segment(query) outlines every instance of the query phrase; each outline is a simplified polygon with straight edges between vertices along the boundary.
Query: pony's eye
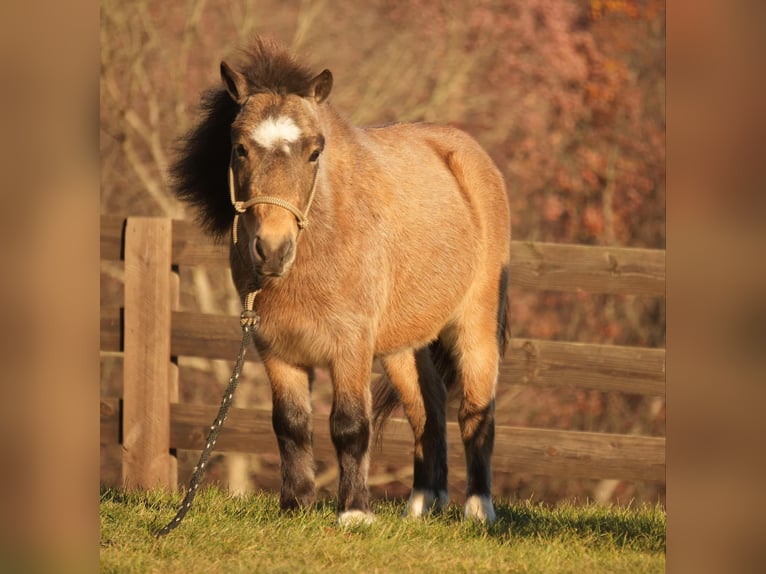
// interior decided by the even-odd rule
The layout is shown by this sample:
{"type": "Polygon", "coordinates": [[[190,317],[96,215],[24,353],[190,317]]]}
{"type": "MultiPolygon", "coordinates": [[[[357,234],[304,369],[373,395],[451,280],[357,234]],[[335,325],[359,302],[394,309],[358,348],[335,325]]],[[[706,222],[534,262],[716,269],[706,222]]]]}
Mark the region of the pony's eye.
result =
{"type": "Polygon", "coordinates": [[[313,151],[309,157],[309,162],[315,162],[319,159],[320,151],[321,150],[317,149],[313,151]]]}
{"type": "Polygon", "coordinates": [[[235,147],[235,153],[238,157],[242,158],[247,157],[247,149],[241,144],[237,144],[235,147]]]}

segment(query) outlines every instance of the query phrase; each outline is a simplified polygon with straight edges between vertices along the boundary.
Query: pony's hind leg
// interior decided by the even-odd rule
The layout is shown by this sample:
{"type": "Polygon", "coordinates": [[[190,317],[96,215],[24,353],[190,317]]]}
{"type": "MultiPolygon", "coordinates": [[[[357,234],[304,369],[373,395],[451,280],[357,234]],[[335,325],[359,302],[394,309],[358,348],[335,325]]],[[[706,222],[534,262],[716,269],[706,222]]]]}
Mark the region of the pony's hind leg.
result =
{"type": "Polygon", "coordinates": [[[495,513],[491,498],[491,458],[494,445],[495,423],[495,389],[498,370],[499,353],[494,316],[482,318],[479,312],[472,319],[454,327],[445,339],[451,340],[451,353],[455,361],[457,381],[461,394],[458,418],[462,440],[465,449],[467,481],[465,511],[466,518],[494,523],[495,513]]]}
{"type": "Polygon", "coordinates": [[[447,489],[447,457],[445,411],[446,405],[446,389],[433,364],[428,348],[423,348],[417,351],[408,350],[384,357],[381,360],[388,376],[397,392],[414,433],[414,468],[413,487],[404,515],[412,517],[420,517],[432,510],[438,510],[446,506],[449,501],[447,489]]]}
{"type": "Polygon", "coordinates": [[[309,377],[307,371],[267,356],[263,361],[271,384],[273,405],[272,422],[277,439],[281,458],[281,481],[280,508],[286,510],[309,506],[315,501],[315,475],[312,440],[311,410],[309,377]]]}

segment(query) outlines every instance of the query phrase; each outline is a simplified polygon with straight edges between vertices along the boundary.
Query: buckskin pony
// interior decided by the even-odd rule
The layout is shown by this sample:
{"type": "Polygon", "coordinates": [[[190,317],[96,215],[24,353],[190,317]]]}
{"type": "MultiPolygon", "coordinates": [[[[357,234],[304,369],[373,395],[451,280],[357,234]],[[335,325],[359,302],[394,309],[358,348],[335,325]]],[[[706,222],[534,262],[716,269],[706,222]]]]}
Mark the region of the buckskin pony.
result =
{"type": "Polygon", "coordinates": [[[176,196],[197,207],[201,226],[220,240],[232,233],[230,260],[233,281],[242,299],[257,290],[254,309],[261,318],[255,340],[274,394],[272,419],[281,457],[281,508],[289,509],[311,505],[315,498],[310,390],[314,367],[327,368],[334,388],[329,425],[339,464],[338,519],[340,524],[372,521],[367,480],[372,435],[397,404],[401,404],[414,433],[414,478],[405,516],[422,516],[447,505],[446,403],[449,390],[460,398],[458,419],[467,465],[466,517],[490,523],[496,518],[491,498],[491,460],[494,438],[494,400],[499,361],[508,339],[507,293],[510,237],[509,209],[503,178],[485,151],[467,134],[455,128],[421,123],[355,128],[327,103],[334,79],[328,69],[316,75],[276,43],[256,37],[237,67],[221,62],[222,87],[204,92],[200,122],[182,139],[172,174],[176,196]],[[386,374],[374,390],[370,385],[372,362],[378,358],[386,374]]]}

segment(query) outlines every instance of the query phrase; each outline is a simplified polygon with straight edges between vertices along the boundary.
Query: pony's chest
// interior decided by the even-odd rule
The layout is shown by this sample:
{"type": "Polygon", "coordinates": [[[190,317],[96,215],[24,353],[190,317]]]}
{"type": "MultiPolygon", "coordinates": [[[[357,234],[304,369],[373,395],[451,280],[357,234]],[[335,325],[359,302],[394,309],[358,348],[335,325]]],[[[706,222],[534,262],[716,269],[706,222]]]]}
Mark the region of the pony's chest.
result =
{"type": "Polygon", "coordinates": [[[292,364],[310,366],[327,366],[338,346],[339,331],[333,328],[332,318],[300,306],[280,307],[269,306],[259,310],[260,322],[257,336],[260,344],[265,346],[270,354],[292,364]]]}

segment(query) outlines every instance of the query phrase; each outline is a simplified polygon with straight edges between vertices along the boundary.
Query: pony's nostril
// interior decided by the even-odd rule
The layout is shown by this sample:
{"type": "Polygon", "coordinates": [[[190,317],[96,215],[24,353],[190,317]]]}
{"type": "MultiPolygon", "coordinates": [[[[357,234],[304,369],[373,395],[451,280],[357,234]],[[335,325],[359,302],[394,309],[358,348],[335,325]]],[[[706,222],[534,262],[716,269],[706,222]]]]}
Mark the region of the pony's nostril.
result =
{"type": "Polygon", "coordinates": [[[292,252],[293,245],[291,241],[285,241],[280,247],[277,253],[280,263],[284,263],[291,256],[292,252]]]}
{"type": "Polygon", "coordinates": [[[255,241],[255,249],[256,253],[261,260],[265,261],[267,258],[267,248],[265,248],[264,243],[259,236],[255,241]]]}

